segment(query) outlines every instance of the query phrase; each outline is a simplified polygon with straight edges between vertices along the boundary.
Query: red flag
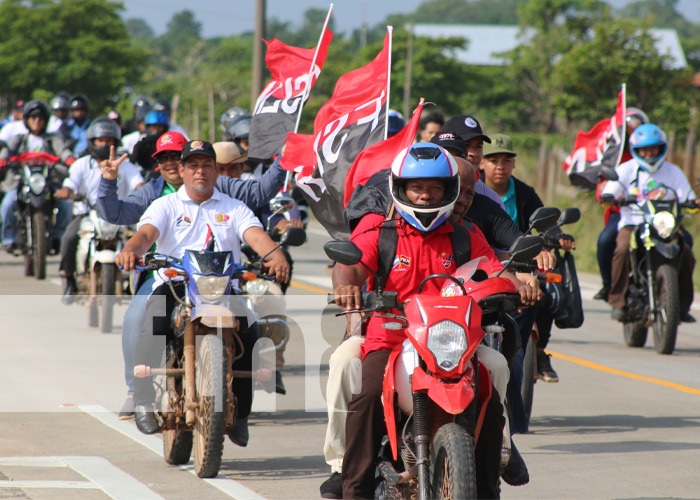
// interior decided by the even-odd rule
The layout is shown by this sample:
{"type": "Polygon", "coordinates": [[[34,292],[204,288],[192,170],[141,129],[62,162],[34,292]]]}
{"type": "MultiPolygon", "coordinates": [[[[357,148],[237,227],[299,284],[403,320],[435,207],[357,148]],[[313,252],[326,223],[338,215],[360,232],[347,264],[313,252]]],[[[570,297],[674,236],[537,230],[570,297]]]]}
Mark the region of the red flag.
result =
{"type": "Polygon", "coordinates": [[[307,198],[317,218],[334,238],[348,238],[349,230],[345,221],[343,201],[346,178],[350,167],[361,150],[380,141],[385,137],[391,58],[391,28],[384,39],[383,49],[372,62],[342,76],[338,81],[331,99],[321,108],[314,122],[314,137],[313,150],[316,157],[316,169],[313,174],[314,182],[306,185],[315,192],[312,199],[307,198]]]}
{"type": "Polygon", "coordinates": [[[296,124],[304,102],[308,99],[310,89],[315,83],[321,72],[333,34],[327,27],[328,17],[316,48],[306,49],[289,46],[275,39],[265,42],[267,46],[266,62],[272,77],[271,81],[267,84],[256,102],[249,136],[250,142],[249,157],[263,159],[269,158],[280,151],[288,132],[296,130],[296,124]]]}
{"type": "Polygon", "coordinates": [[[350,169],[346,178],[344,194],[344,206],[347,206],[355,187],[359,184],[364,185],[367,180],[380,170],[390,168],[391,164],[400,151],[411,146],[416,136],[422,111],[424,106],[424,101],[422,100],[414,111],[408,124],[397,134],[375,145],[362,150],[358,155],[350,169]]]}
{"type": "Polygon", "coordinates": [[[615,114],[611,118],[602,120],[587,132],[580,131],[577,135],[573,151],[563,164],[563,169],[567,171],[571,183],[586,190],[594,190],[600,178],[600,166],[606,166],[614,169],[619,164],[624,151],[626,100],[626,88],[624,84],[618,95],[618,101],[615,114]]]}

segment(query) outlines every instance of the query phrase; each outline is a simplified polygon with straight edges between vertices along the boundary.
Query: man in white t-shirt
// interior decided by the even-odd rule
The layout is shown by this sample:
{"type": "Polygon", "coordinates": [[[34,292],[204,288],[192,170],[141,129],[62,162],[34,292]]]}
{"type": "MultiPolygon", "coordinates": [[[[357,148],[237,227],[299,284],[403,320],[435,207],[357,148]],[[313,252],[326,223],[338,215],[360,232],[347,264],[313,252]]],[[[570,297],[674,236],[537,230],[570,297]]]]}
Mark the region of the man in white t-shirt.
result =
{"type": "MultiPolygon", "coordinates": [[[[258,255],[269,255],[266,259],[266,265],[278,282],[286,282],[289,274],[289,265],[281,249],[273,251],[276,245],[263,229],[261,224],[248,207],[240,201],[223,195],[214,187],[217,179],[216,155],[211,143],[200,141],[190,141],[183,146],[179,171],[184,183],[178,191],[155,200],[148,208],[140,220],[136,234],[126,243],[122,252],[117,255],[116,263],[127,271],[133,269],[140,256],[145,254],[155,242],[159,253],[181,258],[187,249],[203,250],[214,235],[215,250],[232,251],[235,262],[240,262],[240,239],[244,240],[258,255]]],[[[134,392],[135,420],[140,431],[147,434],[157,432],[159,427],[152,408],[154,393],[151,378],[135,380],[134,392]]],[[[158,365],[162,356],[156,346],[137,350],[135,364],[158,365]]],[[[147,336],[161,332],[160,325],[155,329],[146,323],[142,329],[140,341],[147,345],[147,336]]],[[[169,295],[168,286],[158,278],[152,295],[169,295]]],[[[147,313],[146,318],[153,317],[153,313],[147,313]]],[[[247,426],[244,439],[247,444],[247,426]]],[[[163,328],[167,330],[168,319],[163,328]]],[[[244,424],[247,412],[242,420],[244,424]]]]}
{"type": "MultiPolygon", "coordinates": [[[[633,158],[617,167],[618,180],[607,182],[601,194],[601,200],[605,200],[607,194],[617,199],[624,198],[630,195],[636,195],[638,199],[672,199],[676,196],[680,203],[695,198],[693,191],[688,181],[679,167],[665,160],[667,152],[666,137],[659,127],[653,124],[643,124],[636,129],[630,137],[630,148],[633,158]]],[[[618,234],[612,262],[612,277],[608,303],[612,306],[611,317],[620,322],[626,320],[625,297],[629,280],[629,248],[631,236],[636,226],[645,220],[634,206],[623,206],[620,210],[620,220],[618,224],[618,234]]],[[[696,320],[688,313],[693,300],[693,289],[692,276],[695,262],[689,242],[693,240],[682,227],[681,229],[686,242],[680,256],[679,288],[680,295],[681,320],[688,323],[696,320]]],[[[696,204],[700,205],[700,201],[696,199],[696,204]]]]}
{"type": "MultiPolygon", "coordinates": [[[[64,292],[63,303],[68,304],[72,303],[78,290],[74,275],[76,267],[76,253],[79,241],[78,233],[81,221],[89,212],[89,208],[96,206],[98,188],[102,175],[100,163],[109,161],[111,151],[120,145],[121,133],[119,126],[107,117],[95,119],[89,126],[87,132],[89,154],[80,158],[70,166],[69,175],[63,182],[63,187],[55,192],[56,199],[68,199],[74,194],[84,195],[86,202],[77,202],[73,204],[73,219],[65,230],[61,242],[61,260],[59,269],[65,277],[66,285],[64,292]]],[[[119,169],[118,186],[119,196],[125,197],[143,184],[144,180],[137,167],[127,161],[124,156],[119,162],[124,162],[119,169]]]]}

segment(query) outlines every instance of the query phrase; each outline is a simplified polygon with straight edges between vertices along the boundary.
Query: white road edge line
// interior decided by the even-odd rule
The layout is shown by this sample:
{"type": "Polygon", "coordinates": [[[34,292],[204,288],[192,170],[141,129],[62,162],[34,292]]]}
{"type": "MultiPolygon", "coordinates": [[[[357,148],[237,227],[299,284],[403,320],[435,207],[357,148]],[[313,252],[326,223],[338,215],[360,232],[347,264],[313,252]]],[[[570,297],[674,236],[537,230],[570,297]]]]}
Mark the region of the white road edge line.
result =
{"type": "MultiPolygon", "coordinates": [[[[142,434],[131,422],[119,420],[117,415],[109,411],[102,406],[98,405],[78,405],[79,409],[89,415],[111,428],[149,449],[158,455],[162,457],[162,441],[159,437],[146,435],[142,434]]],[[[239,500],[267,500],[267,499],[233,479],[224,476],[210,479],[203,479],[201,480],[213,486],[232,498],[239,500]]],[[[196,475],[191,460],[189,463],[179,467],[196,475]]]]}
{"type": "Polygon", "coordinates": [[[22,481],[1,480],[0,483],[0,489],[6,488],[21,489],[90,489],[101,490],[100,486],[88,481],[66,481],[38,480],[34,481],[30,480],[22,481]]]}

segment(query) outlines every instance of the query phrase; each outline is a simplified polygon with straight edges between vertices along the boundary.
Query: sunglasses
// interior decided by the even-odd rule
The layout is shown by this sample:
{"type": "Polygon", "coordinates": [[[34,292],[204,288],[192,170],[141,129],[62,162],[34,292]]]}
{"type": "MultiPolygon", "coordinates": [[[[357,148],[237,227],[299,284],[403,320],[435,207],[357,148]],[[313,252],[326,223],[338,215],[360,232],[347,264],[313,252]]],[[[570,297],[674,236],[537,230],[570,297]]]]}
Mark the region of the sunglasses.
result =
{"type": "Polygon", "coordinates": [[[181,152],[170,152],[168,153],[162,153],[156,156],[156,160],[158,164],[165,164],[170,160],[175,162],[179,162],[181,157],[181,152]]]}

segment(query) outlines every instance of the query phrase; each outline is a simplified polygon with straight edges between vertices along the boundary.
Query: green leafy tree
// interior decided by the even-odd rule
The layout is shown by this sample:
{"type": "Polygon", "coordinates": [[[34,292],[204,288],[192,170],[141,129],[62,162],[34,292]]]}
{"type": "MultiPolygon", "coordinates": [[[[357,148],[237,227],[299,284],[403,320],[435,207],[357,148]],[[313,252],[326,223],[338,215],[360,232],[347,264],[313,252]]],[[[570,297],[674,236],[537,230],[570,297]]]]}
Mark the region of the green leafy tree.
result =
{"type": "Polygon", "coordinates": [[[145,59],[145,53],[131,45],[130,37],[119,15],[120,5],[104,0],[38,0],[34,1],[6,0],[0,4],[0,73],[4,76],[0,81],[0,94],[10,97],[28,97],[35,93],[39,94],[61,90],[84,93],[88,95],[96,108],[109,104],[130,76],[138,72],[145,59]]]}

